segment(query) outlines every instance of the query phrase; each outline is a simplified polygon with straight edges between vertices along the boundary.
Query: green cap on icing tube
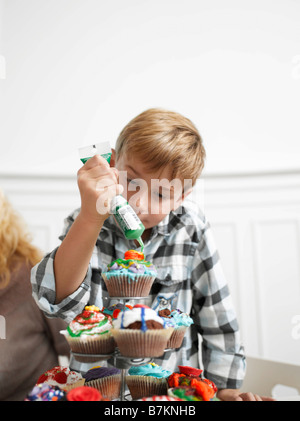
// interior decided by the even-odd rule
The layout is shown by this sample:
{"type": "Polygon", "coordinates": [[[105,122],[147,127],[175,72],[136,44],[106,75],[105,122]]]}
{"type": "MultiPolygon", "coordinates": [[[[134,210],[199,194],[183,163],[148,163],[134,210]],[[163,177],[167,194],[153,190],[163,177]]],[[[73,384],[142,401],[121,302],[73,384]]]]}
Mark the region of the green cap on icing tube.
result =
{"type": "MultiPolygon", "coordinates": [[[[123,233],[126,238],[130,240],[137,240],[141,247],[143,253],[144,245],[141,237],[145,229],[145,228],[133,209],[122,195],[118,195],[112,198],[111,205],[111,211],[116,221],[123,233]]],[[[111,155],[111,148],[109,142],[102,142],[96,144],[80,148],[79,149],[80,160],[85,164],[88,159],[97,154],[101,155],[103,157],[110,163],[111,155]]]]}

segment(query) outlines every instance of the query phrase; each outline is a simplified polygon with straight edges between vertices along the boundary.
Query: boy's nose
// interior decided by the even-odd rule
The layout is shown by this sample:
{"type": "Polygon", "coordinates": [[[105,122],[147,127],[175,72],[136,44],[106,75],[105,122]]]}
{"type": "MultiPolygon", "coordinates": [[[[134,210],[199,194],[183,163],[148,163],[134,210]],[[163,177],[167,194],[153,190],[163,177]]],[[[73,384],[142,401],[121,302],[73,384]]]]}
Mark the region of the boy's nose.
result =
{"type": "Polygon", "coordinates": [[[146,192],[140,194],[132,205],[131,205],[134,209],[137,214],[148,214],[148,193],[147,195],[146,192]]]}

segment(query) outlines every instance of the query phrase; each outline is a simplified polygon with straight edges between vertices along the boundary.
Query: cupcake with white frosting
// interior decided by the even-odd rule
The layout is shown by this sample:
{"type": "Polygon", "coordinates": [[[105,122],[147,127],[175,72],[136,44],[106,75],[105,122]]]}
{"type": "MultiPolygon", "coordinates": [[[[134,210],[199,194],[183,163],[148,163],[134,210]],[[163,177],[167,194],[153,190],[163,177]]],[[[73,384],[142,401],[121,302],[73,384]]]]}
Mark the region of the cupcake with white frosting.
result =
{"type": "Polygon", "coordinates": [[[122,312],[118,315],[117,319],[113,321],[113,328],[111,332],[122,355],[125,356],[135,358],[158,357],[163,355],[165,349],[168,341],[173,331],[174,328],[166,327],[163,319],[152,309],[147,306],[137,304],[134,306],[132,310],[122,312]]]}
{"type": "Polygon", "coordinates": [[[86,306],[83,312],[76,316],[72,322],[68,325],[67,329],[60,332],[64,335],[68,342],[72,351],[76,354],[84,354],[83,358],[75,354],[75,358],[80,361],[86,362],[91,361],[89,362],[97,361],[97,357],[88,358],[86,355],[97,354],[105,355],[110,354],[115,350],[115,342],[113,336],[111,335],[112,323],[111,317],[100,312],[99,308],[95,306],[86,306]]]}

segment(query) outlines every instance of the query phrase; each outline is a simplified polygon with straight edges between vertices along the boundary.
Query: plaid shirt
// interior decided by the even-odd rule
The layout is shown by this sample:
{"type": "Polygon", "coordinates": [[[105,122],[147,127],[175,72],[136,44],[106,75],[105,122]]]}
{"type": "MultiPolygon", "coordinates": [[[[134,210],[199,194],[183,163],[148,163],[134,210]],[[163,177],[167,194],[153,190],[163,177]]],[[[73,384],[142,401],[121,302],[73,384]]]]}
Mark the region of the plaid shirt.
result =
{"type": "MultiPolygon", "coordinates": [[[[157,310],[168,305],[173,309],[177,308],[191,315],[194,322],[186,333],[181,348],[165,352],[164,357],[153,360],[154,362],[171,371],[177,371],[177,365],[186,365],[196,367],[204,368],[204,376],[215,382],[218,388],[241,388],[245,370],[245,357],[239,336],[238,325],[227,283],[224,276],[209,224],[205,217],[195,204],[185,199],[184,204],[174,212],[170,213],[163,221],[153,228],[149,239],[145,244],[144,252],[147,259],[155,265],[158,272],[149,296],[142,301],[127,301],[128,304],[143,303],[157,310]]],[[[110,298],[101,275],[101,271],[106,271],[108,263],[118,258],[124,258],[124,253],[129,249],[136,249],[135,242],[126,239],[111,215],[105,222],[99,234],[85,278],[76,291],[59,303],[55,305],[55,282],[53,264],[57,248],[45,256],[43,260],[32,269],[32,279],[33,295],[40,308],[50,317],[59,317],[69,322],[89,304],[101,308],[119,302],[110,298]]],[[[76,210],[65,221],[63,233],[59,238],[63,240],[80,210],[76,210]]]]}

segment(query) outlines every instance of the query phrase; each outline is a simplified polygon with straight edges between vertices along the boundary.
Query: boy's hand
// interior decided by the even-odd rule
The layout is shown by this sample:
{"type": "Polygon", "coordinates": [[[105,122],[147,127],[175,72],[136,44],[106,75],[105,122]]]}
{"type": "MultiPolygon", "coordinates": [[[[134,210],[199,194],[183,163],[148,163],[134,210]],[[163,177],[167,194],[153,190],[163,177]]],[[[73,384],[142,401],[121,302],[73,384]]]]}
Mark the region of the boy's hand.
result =
{"type": "Polygon", "coordinates": [[[241,393],[241,391],[237,389],[222,389],[217,392],[217,396],[220,400],[225,401],[274,401],[276,400],[270,397],[264,397],[250,392],[246,393],[241,393]]]}
{"type": "Polygon", "coordinates": [[[105,159],[99,155],[95,155],[86,162],[80,169],[77,174],[77,181],[81,197],[81,218],[88,222],[95,224],[102,224],[109,215],[111,199],[115,196],[122,193],[123,189],[122,185],[118,184],[118,169],[111,167],[105,159]]]}

